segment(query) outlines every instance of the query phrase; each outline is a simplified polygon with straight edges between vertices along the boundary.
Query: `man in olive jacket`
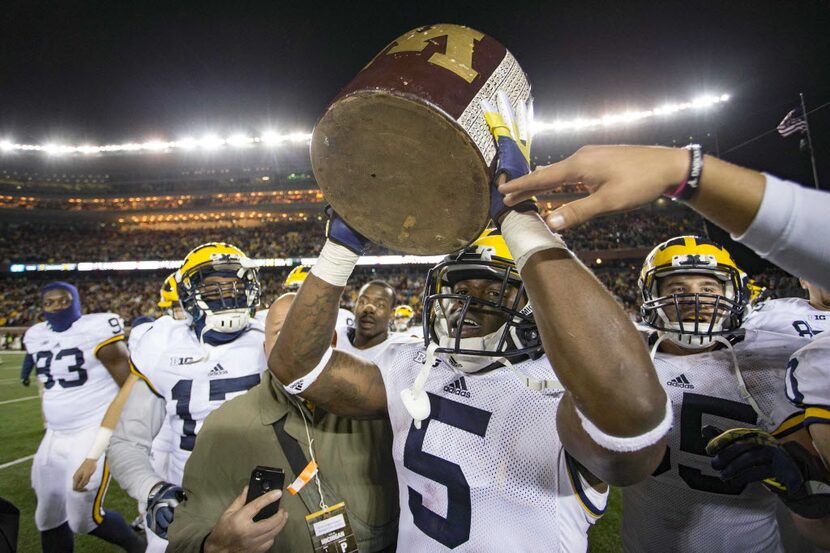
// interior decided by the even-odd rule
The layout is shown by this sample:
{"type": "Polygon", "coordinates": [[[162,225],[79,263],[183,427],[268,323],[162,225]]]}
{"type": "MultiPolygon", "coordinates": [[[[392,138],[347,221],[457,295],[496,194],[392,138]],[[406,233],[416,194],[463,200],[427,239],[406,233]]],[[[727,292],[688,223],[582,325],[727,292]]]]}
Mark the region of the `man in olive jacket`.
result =
{"type": "MultiPolygon", "coordinates": [[[[200,431],[194,450],[185,468],[183,484],[187,499],[175,509],[174,520],[169,529],[169,552],[186,553],[253,550],[275,552],[314,552],[304,516],[320,510],[320,494],[313,478],[296,496],[286,492],[281,497],[280,512],[272,517],[255,523],[249,519],[258,509],[279,497],[274,491],[244,508],[244,490],[254,466],[261,465],[284,469],[286,486],[295,480],[298,471],[297,452],[301,451],[303,463],[310,460],[308,439],[303,417],[307,420],[326,504],[330,506],[345,501],[350,524],[361,552],[394,551],[399,510],[396,476],[391,454],[392,433],[387,420],[357,420],[339,417],[307,405],[285,393],[281,384],[266,370],[261,383],[245,394],[226,403],[209,415],[200,431]]],[[[281,319],[293,297],[286,294],[273,304],[266,325],[266,350],[273,344],[273,335],[281,326],[281,319]]]]}

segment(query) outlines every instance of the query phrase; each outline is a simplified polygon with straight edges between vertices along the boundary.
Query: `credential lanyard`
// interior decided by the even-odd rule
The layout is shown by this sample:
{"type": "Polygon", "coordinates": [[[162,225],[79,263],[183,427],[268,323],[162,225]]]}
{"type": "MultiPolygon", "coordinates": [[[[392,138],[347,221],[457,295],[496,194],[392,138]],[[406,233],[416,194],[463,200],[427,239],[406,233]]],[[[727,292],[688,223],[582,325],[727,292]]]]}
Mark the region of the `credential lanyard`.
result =
{"type": "MultiPolygon", "coordinates": [[[[297,440],[287,433],[284,428],[288,415],[273,423],[273,428],[279,443],[288,461],[293,473],[298,477],[304,473],[309,465],[308,461],[297,440]]],[[[302,489],[298,494],[303,500],[310,512],[314,512],[326,504],[324,494],[323,488],[325,488],[325,495],[332,499],[336,497],[331,488],[322,481],[318,472],[315,472],[314,477],[318,484],[319,501],[314,504],[310,504],[311,500],[307,495],[302,493],[302,489]]]]}

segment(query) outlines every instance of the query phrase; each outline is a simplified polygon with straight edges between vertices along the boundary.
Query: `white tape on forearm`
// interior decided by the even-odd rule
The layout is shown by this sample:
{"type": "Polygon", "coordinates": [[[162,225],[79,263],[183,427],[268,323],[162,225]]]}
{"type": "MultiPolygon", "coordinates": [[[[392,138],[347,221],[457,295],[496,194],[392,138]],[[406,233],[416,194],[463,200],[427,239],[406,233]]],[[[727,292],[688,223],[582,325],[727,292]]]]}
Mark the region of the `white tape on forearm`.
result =
{"type": "Polygon", "coordinates": [[[581,421],[583,429],[597,444],[606,449],[619,452],[631,452],[640,450],[656,443],[666,435],[671,428],[673,420],[673,411],[671,401],[667,396],[664,418],[655,428],[641,435],[629,437],[621,437],[608,434],[598,428],[575,406],[575,410],[581,421]]]}
{"type": "Polygon", "coordinates": [[[319,278],[335,286],[345,286],[359,258],[359,256],[347,248],[331,241],[327,240],[321,251],[317,261],[312,267],[310,272],[319,278]]]}
{"type": "Polygon", "coordinates": [[[534,212],[522,212],[510,211],[504,218],[501,224],[502,234],[520,272],[529,258],[536,252],[552,248],[567,249],[566,245],[559,235],[551,232],[539,214],[534,212]]]}
{"type": "Polygon", "coordinates": [[[86,457],[88,459],[92,459],[97,460],[104,454],[109,444],[110,439],[113,433],[113,430],[102,426],[100,427],[95,439],[86,457]]]}
{"type": "Polygon", "coordinates": [[[318,378],[325,368],[331,358],[333,351],[332,347],[328,347],[317,366],[304,376],[285,386],[284,387],[287,393],[294,395],[300,394],[310,386],[318,378]]]}

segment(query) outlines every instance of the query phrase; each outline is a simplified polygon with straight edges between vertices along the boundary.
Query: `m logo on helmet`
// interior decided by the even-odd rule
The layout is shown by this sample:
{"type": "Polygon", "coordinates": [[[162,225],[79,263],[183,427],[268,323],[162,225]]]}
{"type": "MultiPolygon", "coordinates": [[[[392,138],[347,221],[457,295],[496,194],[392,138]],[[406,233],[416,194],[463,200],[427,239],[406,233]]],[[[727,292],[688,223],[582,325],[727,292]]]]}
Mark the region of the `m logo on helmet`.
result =
{"type": "Polygon", "coordinates": [[[677,255],[672,258],[672,267],[717,267],[717,261],[713,255],[689,254],[687,255],[677,255]]]}

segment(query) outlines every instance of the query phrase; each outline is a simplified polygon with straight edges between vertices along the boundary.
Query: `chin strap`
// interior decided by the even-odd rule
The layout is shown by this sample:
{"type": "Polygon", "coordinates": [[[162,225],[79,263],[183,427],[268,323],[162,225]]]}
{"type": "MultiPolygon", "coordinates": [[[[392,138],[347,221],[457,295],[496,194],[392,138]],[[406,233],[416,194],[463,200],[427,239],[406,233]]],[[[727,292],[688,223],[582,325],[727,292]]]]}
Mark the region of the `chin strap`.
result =
{"type": "MultiPolygon", "coordinates": [[[[738,385],[738,390],[741,398],[750,405],[760,420],[769,425],[773,425],[773,421],[767,414],[763,412],[758,404],[747,388],[740,369],[734,348],[730,342],[721,336],[712,336],[712,343],[719,343],[725,346],[729,352],[731,357],[731,371],[735,377],[738,385]]],[[[668,332],[658,337],[651,349],[650,356],[653,361],[657,352],[659,345],[669,337],[668,332]]]]}
{"type": "Polygon", "coordinates": [[[429,417],[431,410],[430,402],[428,397],[424,390],[426,382],[436,357],[435,352],[439,345],[433,342],[428,345],[426,352],[426,360],[412,385],[400,392],[401,399],[405,407],[414,420],[415,429],[420,429],[422,421],[429,417]]]}
{"type": "Polygon", "coordinates": [[[562,391],[563,387],[558,379],[537,379],[529,377],[514,367],[513,363],[503,356],[497,360],[511,370],[516,377],[528,388],[535,391],[544,392],[547,390],[551,393],[562,391]]]}

